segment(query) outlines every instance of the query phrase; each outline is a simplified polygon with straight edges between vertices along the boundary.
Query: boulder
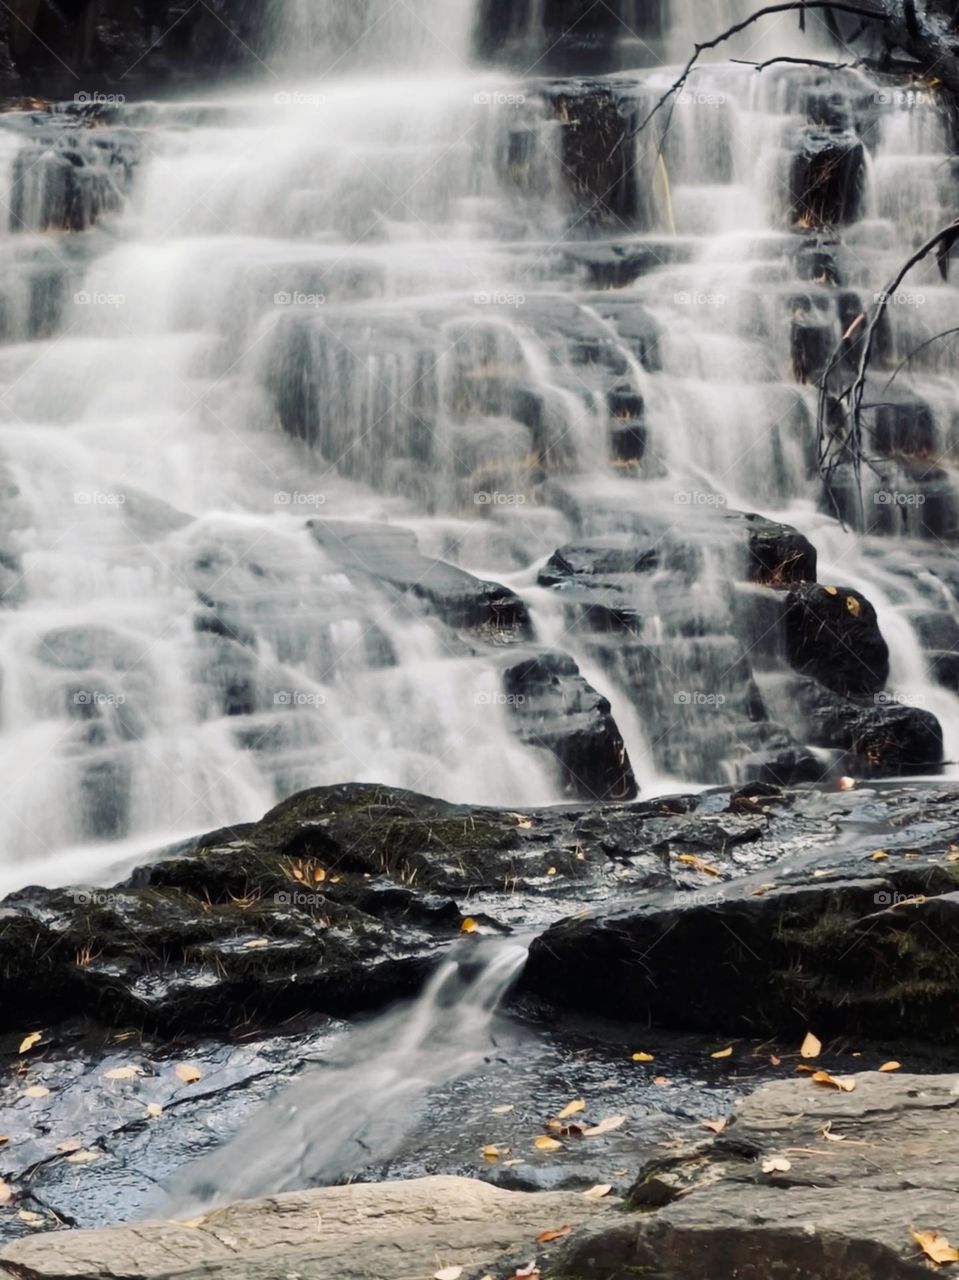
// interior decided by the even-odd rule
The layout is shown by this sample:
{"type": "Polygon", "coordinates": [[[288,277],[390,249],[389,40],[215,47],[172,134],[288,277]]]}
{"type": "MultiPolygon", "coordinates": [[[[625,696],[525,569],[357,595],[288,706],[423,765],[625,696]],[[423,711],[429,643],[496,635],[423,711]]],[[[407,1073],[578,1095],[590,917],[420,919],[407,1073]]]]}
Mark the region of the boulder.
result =
{"type": "Polygon", "coordinates": [[[833,227],[854,221],[861,215],[865,182],[865,150],[861,139],[852,129],[806,126],[786,144],[792,149],[789,167],[789,206],[786,212],[788,224],[805,228],[822,226],[833,227]]]}
{"type": "Polygon", "coordinates": [[[875,609],[860,593],[851,588],[826,585],[806,584],[795,586],[786,597],[783,619],[787,658],[797,671],[814,677],[828,688],[842,695],[866,695],[878,693],[884,686],[889,674],[889,652],[879,628],[875,609]]]}
{"type": "Polygon", "coordinates": [[[609,701],[587,683],[573,659],[563,653],[542,653],[509,667],[504,676],[504,688],[521,736],[528,745],[548,751],[559,765],[563,791],[579,800],[630,800],[637,794],[637,787],[623,739],[613,718],[609,701]]]}

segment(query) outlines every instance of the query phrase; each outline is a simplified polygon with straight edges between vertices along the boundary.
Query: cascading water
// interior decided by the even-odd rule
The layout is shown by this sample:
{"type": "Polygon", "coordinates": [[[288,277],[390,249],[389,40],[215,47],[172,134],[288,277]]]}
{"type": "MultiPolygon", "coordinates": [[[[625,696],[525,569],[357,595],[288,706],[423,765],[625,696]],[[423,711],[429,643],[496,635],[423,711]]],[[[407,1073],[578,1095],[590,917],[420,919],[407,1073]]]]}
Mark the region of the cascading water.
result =
{"type": "MultiPolygon", "coordinates": [[[[0,177],[10,221],[0,245],[5,288],[0,353],[3,547],[0,881],[91,879],[177,836],[252,818],[296,788],[351,779],[385,782],[457,800],[527,806],[595,793],[582,776],[583,750],[546,725],[539,698],[580,724],[607,698],[616,727],[610,772],[636,775],[644,792],[746,776],[806,741],[773,615],[776,582],[745,582],[738,510],[798,527],[820,550],[820,580],[856,588],[874,604],[891,654],[885,697],[934,709],[944,727],[946,760],[959,759],[959,708],[948,658],[959,636],[959,609],[948,563],[955,502],[948,474],[918,475],[949,452],[955,385],[948,346],[932,344],[897,381],[885,453],[900,472],[865,503],[890,521],[865,537],[842,529],[823,499],[815,462],[816,362],[924,233],[948,220],[953,190],[945,136],[932,103],[901,104],[859,72],[727,63],[793,50],[795,23],[754,27],[696,71],[670,110],[660,158],[655,134],[628,135],[673,81],[639,12],[612,15],[637,66],[588,83],[536,79],[551,7],[530,4],[514,35],[533,54],[500,77],[467,69],[467,55],[493,0],[352,6],[284,0],[274,8],[276,56],[258,87],[195,100],[0,118],[0,177]],[[420,551],[516,592],[530,628],[453,623],[422,584],[424,559],[400,593],[378,559],[345,557],[346,520],[414,531],[420,551]],[[844,196],[842,241],[824,216],[795,206],[794,158],[822,126],[869,132],[860,173],[844,196]],[[555,569],[556,548],[587,543],[594,567],[583,575],[555,569]],[[515,670],[542,653],[535,699],[515,670]],[[906,418],[929,436],[908,450],[906,418]]],[[[884,339],[887,371],[955,314],[955,289],[919,275],[922,305],[893,305],[884,339]]],[[[751,10],[737,0],[710,9],[674,0],[660,34],[673,59],[751,10]]],[[[602,795],[627,795],[630,780],[617,775],[602,795]]],[[[819,777],[837,754],[815,743],[819,777]]]]}

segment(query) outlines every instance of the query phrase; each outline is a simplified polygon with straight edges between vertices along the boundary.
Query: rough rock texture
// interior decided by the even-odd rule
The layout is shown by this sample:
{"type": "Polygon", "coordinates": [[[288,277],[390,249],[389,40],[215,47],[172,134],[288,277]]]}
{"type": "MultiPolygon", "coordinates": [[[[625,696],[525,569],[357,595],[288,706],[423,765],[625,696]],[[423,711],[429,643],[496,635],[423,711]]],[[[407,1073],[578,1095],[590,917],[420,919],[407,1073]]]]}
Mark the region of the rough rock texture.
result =
{"type": "Polygon", "coordinates": [[[718,1280],[719,1276],[748,1280],[917,1280],[935,1270],[919,1250],[911,1230],[941,1232],[955,1242],[959,1202],[959,1077],[892,1075],[873,1072],[847,1078],[856,1084],[852,1093],[818,1085],[807,1079],[769,1083],[736,1105],[732,1121],[720,1136],[655,1163],[642,1174],[630,1197],[635,1206],[674,1199],[656,1212],[641,1212],[616,1225],[590,1226],[575,1234],[550,1263],[549,1275],[557,1280],[620,1280],[624,1276],[649,1275],[661,1280],[718,1280]],[[771,1158],[788,1162],[785,1171],[762,1171],[771,1158]]]}
{"type": "Polygon", "coordinates": [[[788,659],[799,672],[813,676],[829,688],[842,695],[877,694],[884,686],[889,674],[889,650],[879,628],[875,609],[861,594],[851,588],[839,586],[806,585],[793,589],[786,600],[784,621],[788,659]]]}
{"type": "Polygon", "coordinates": [[[545,1229],[613,1217],[614,1209],[574,1194],[542,1193],[534,1196],[502,1190],[465,1178],[436,1177],[404,1182],[329,1188],[237,1204],[187,1224],[144,1223],[102,1231],[39,1236],[0,1251],[0,1274],[31,1280],[101,1280],[106,1274],[130,1280],[201,1280],[275,1280],[280,1276],[295,1276],[303,1280],[423,1280],[440,1268],[459,1265],[472,1269],[492,1262],[504,1251],[515,1247],[531,1256],[544,1250],[535,1239],[545,1229]]]}

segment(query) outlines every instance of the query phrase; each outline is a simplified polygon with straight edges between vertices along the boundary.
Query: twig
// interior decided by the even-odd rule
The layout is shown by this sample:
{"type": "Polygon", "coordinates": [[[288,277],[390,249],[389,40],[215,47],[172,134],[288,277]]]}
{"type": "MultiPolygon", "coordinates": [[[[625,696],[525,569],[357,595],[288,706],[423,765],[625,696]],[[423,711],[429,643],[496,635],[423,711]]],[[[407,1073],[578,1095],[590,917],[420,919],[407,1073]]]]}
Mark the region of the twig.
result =
{"type": "Polygon", "coordinates": [[[756,70],[760,72],[773,65],[786,63],[821,68],[836,71],[857,67],[861,65],[859,61],[838,63],[825,60],[785,56],[778,56],[762,62],[757,62],[750,60],[732,58],[731,62],[741,65],[753,66],[756,70]]]}

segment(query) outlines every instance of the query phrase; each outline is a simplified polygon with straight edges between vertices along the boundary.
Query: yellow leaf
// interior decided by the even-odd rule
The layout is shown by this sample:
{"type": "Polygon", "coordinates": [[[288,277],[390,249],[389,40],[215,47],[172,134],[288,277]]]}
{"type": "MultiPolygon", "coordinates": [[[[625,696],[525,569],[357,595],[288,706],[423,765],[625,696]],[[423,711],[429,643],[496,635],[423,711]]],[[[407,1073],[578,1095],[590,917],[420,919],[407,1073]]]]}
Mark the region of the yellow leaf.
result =
{"type": "Polygon", "coordinates": [[[882,1064],[878,1069],[879,1071],[888,1073],[897,1071],[901,1069],[901,1064],[897,1061],[893,1060],[882,1064]]]}
{"type": "Polygon", "coordinates": [[[30,1098],[40,1098],[48,1096],[50,1092],[48,1088],[38,1085],[27,1088],[24,1093],[24,1096],[30,1098]]]}
{"type": "Polygon", "coordinates": [[[105,1078],[111,1080],[127,1080],[134,1079],[142,1074],[142,1068],[131,1065],[114,1068],[105,1073],[105,1078]]]}
{"type": "Polygon", "coordinates": [[[602,1199],[613,1189],[612,1184],[596,1184],[588,1190],[582,1193],[584,1198],[595,1199],[602,1199]]]}
{"type": "Polygon", "coordinates": [[[723,1059],[731,1057],[733,1053],[733,1047],[730,1046],[722,1050],[710,1054],[711,1059],[723,1059]]]}
{"type": "Polygon", "coordinates": [[[800,1051],[800,1056],[806,1059],[818,1057],[822,1050],[822,1046],[821,1042],[812,1032],[808,1032],[803,1041],[800,1051]]]}
{"type": "Polygon", "coordinates": [[[433,1273],[433,1280],[458,1280],[463,1272],[463,1266],[451,1266],[433,1273]]]}
{"type": "Polygon", "coordinates": [[[482,1154],[485,1159],[494,1162],[498,1160],[501,1155],[510,1155],[511,1149],[507,1146],[502,1146],[493,1144],[482,1147],[482,1154]]]}
{"type": "Polygon", "coordinates": [[[537,1149],[545,1151],[554,1151],[562,1148],[562,1143],[553,1138],[546,1136],[539,1136],[534,1140],[534,1145],[537,1149]]]}
{"type": "Polygon", "coordinates": [[[813,1073],[811,1078],[814,1083],[846,1092],[851,1092],[855,1090],[857,1082],[853,1079],[845,1079],[833,1077],[826,1071],[821,1070],[813,1073]]]}
{"type": "Polygon", "coordinates": [[[57,1150],[64,1153],[71,1153],[80,1150],[83,1144],[78,1141],[74,1140],[67,1140],[57,1144],[57,1150]]]}
{"type": "Polygon", "coordinates": [[[858,618],[861,614],[861,605],[858,599],[853,596],[846,596],[846,608],[851,615],[858,618]]]}
{"type": "Polygon", "coordinates": [[[824,587],[824,591],[831,596],[836,596],[838,593],[838,589],[834,586],[829,585],[824,587]]]}
{"type": "Polygon", "coordinates": [[[889,859],[889,852],[882,850],[877,850],[870,854],[870,860],[877,862],[889,859]]]}
{"type": "Polygon", "coordinates": [[[558,869],[554,866],[548,867],[547,874],[549,876],[554,876],[558,874],[558,869]]]}
{"type": "Polygon", "coordinates": [[[722,871],[696,855],[683,853],[684,854],[673,854],[676,860],[691,867],[695,870],[711,876],[717,877],[722,875],[722,871]]]}
{"type": "Polygon", "coordinates": [[[584,1130],[584,1136],[598,1136],[619,1128],[625,1123],[626,1117],[622,1115],[607,1117],[596,1125],[584,1130]]]}
{"type": "Polygon", "coordinates": [[[42,1040],[42,1031],[37,1031],[27,1035],[20,1044],[19,1049],[19,1054],[24,1054],[42,1040]]]}
{"type": "Polygon", "coordinates": [[[313,878],[314,883],[323,883],[327,877],[327,873],[325,869],[317,867],[314,871],[313,878]]]}
{"type": "Polygon", "coordinates": [[[557,1113],[557,1119],[565,1119],[585,1111],[586,1107],[586,1102],[581,1099],[569,1102],[563,1109],[557,1113]]]}
{"type": "Polygon", "coordinates": [[[187,1084],[197,1083],[202,1077],[202,1071],[193,1064],[184,1063],[178,1064],[175,1068],[175,1073],[180,1080],[187,1084]]]}
{"type": "Polygon", "coordinates": [[[43,1224],[45,1220],[42,1215],[28,1210],[19,1210],[17,1214],[18,1219],[25,1222],[30,1225],[38,1225],[43,1224]]]}
{"type": "Polygon", "coordinates": [[[792,1168],[791,1163],[787,1158],[780,1156],[776,1156],[768,1159],[763,1163],[762,1168],[763,1173],[783,1172],[787,1172],[792,1168]]]}
{"type": "Polygon", "coordinates": [[[80,1164],[94,1162],[99,1158],[99,1153],[93,1151],[81,1149],[66,1157],[66,1161],[70,1163],[80,1164]]]}
{"type": "Polygon", "coordinates": [[[492,1114],[497,1115],[505,1115],[510,1113],[515,1109],[513,1104],[503,1104],[492,1108],[492,1114]]]}
{"type": "Polygon", "coordinates": [[[706,1120],[702,1121],[702,1126],[716,1134],[722,1133],[725,1129],[728,1123],[726,1118],[722,1118],[715,1120],[706,1120]]]}
{"type": "Polygon", "coordinates": [[[250,940],[243,944],[245,949],[258,949],[266,947],[269,945],[269,940],[265,938],[256,938],[250,940]]]}
{"type": "Polygon", "coordinates": [[[910,1229],[913,1240],[930,1259],[938,1264],[959,1261],[959,1250],[952,1246],[946,1238],[934,1230],[918,1231],[914,1228],[910,1229]]]}
{"type": "Polygon", "coordinates": [[[460,931],[463,933],[472,933],[477,932],[479,927],[477,921],[471,917],[467,917],[461,922],[460,931]]]}
{"type": "Polygon", "coordinates": [[[571,1225],[564,1225],[558,1228],[545,1230],[535,1237],[537,1243],[548,1243],[558,1239],[563,1238],[571,1233],[572,1229],[571,1225]]]}
{"type": "Polygon", "coordinates": [[[177,1226],[193,1229],[197,1229],[203,1225],[207,1218],[202,1216],[190,1219],[174,1220],[177,1226]]]}
{"type": "Polygon", "coordinates": [[[643,1052],[637,1052],[632,1055],[632,1061],[636,1062],[647,1063],[654,1061],[654,1055],[643,1052]]]}
{"type": "Polygon", "coordinates": [[[9,1185],[4,1181],[0,1179],[0,1204],[7,1204],[13,1199],[13,1192],[9,1185]]]}
{"type": "Polygon", "coordinates": [[[159,1118],[163,1113],[163,1109],[161,1105],[156,1103],[149,1103],[146,1107],[147,1114],[152,1118],[159,1118]]]}

